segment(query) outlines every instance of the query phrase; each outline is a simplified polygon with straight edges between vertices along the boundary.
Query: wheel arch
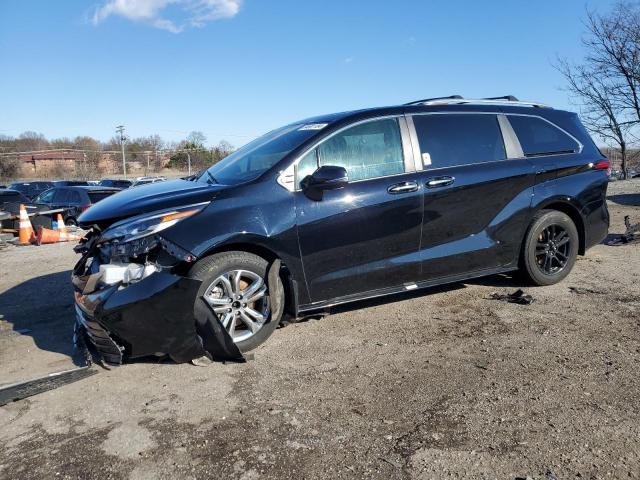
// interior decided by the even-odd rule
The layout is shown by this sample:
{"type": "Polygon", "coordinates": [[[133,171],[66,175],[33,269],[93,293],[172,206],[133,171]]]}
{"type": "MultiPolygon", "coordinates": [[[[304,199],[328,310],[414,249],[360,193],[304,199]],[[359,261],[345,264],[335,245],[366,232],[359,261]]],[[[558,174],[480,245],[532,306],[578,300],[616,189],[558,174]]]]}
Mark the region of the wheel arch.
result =
{"type": "Polygon", "coordinates": [[[578,232],[579,242],[578,255],[584,255],[586,251],[586,231],[585,222],[578,208],[569,201],[555,198],[557,199],[551,199],[546,202],[539,205],[533,213],[535,214],[542,210],[555,210],[564,213],[569,216],[576,226],[578,232]]]}
{"type": "Polygon", "coordinates": [[[231,251],[241,251],[253,254],[265,259],[271,264],[276,260],[281,260],[280,275],[284,289],[285,299],[284,313],[287,313],[293,316],[297,316],[299,301],[299,295],[297,283],[291,270],[283,258],[273,249],[262,244],[256,243],[237,241],[232,241],[227,243],[221,244],[207,250],[198,258],[201,259],[219,253],[231,251]]]}

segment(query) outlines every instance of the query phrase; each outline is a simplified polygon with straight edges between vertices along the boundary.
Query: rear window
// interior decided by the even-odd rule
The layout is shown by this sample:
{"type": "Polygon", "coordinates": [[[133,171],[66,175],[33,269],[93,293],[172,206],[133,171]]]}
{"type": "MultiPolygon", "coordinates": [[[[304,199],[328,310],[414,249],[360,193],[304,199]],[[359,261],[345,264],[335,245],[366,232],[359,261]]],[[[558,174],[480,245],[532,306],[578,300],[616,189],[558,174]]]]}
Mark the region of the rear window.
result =
{"type": "Polygon", "coordinates": [[[90,200],[92,204],[94,204],[112,195],[117,192],[109,191],[95,191],[93,192],[88,192],[88,195],[90,200]]]}
{"type": "Polygon", "coordinates": [[[488,114],[434,114],[430,115],[415,115],[413,119],[421,150],[423,163],[427,167],[437,168],[504,160],[506,156],[502,135],[496,115],[488,114]]]}
{"type": "Polygon", "coordinates": [[[572,153],[578,151],[579,147],[578,143],[562,130],[550,123],[538,117],[511,115],[507,116],[517,136],[523,150],[525,156],[535,156],[553,154],[572,153]]]}

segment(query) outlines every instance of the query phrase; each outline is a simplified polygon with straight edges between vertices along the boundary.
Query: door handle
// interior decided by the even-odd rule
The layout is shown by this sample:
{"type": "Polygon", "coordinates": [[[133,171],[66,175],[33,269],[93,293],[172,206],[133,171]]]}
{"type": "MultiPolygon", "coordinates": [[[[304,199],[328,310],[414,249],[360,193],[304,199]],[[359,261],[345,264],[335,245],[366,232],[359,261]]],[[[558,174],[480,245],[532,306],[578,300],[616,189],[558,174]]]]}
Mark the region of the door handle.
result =
{"type": "Polygon", "coordinates": [[[445,186],[453,184],[456,178],[452,176],[442,176],[440,177],[433,177],[429,179],[426,184],[427,188],[436,188],[445,186]]]}
{"type": "Polygon", "coordinates": [[[408,193],[418,191],[418,186],[417,182],[411,181],[407,181],[409,182],[404,182],[393,185],[388,187],[387,192],[393,194],[408,193]]]}

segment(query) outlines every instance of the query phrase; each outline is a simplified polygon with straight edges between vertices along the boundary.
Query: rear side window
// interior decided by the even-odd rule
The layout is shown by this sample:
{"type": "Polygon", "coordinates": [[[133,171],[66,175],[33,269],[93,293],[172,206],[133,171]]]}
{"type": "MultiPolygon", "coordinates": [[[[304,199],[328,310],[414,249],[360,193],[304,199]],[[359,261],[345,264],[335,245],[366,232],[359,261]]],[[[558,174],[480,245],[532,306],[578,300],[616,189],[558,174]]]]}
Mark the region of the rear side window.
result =
{"type": "Polygon", "coordinates": [[[74,190],[70,190],[72,191],[69,191],[69,202],[70,204],[79,205],[82,203],[82,198],[80,193],[74,190]]]}
{"type": "Polygon", "coordinates": [[[91,204],[94,204],[101,200],[110,196],[114,194],[116,192],[108,191],[97,191],[93,192],[88,192],[88,194],[91,204]]]}
{"type": "Polygon", "coordinates": [[[525,156],[535,156],[552,154],[571,153],[578,151],[579,147],[578,143],[563,131],[552,124],[540,118],[536,117],[512,115],[507,116],[517,136],[523,150],[525,156]]]}
{"type": "Polygon", "coordinates": [[[502,160],[506,158],[504,143],[497,116],[490,114],[433,114],[431,115],[415,115],[413,119],[421,150],[423,165],[438,168],[502,160]]]}
{"type": "Polygon", "coordinates": [[[56,189],[54,195],[53,200],[55,203],[59,203],[66,204],[70,203],[71,198],[70,193],[67,189],[56,189]]]}

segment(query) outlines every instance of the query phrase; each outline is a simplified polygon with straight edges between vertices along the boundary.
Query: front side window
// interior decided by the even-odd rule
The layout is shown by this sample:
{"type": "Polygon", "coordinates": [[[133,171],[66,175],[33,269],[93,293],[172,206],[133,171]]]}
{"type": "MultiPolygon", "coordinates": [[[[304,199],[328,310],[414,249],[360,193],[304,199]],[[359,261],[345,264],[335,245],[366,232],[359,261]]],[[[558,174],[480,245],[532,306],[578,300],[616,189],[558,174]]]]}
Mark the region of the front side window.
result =
{"type": "Polygon", "coordinates": [[[579,147],[576,141],[564,132],[550,123],[540,118],[536,117],[512,115],[508,115],[508,119],[512,126],[518,138],[525,156],[535,156],[553,154],[572,153],[578,151],[579,147]]]}
{"type": "Polygon", "coordinates": [[[400,131],[397,119],[392,118],[368,122],[363,124],[357,125],[335,135],[324,142],[318,148],[318,154],[320,165],[343,166],[346,170],[350,181],[381,177],[402,173],[405,171],[400,131]]]}
{"type": "Polygon", "coordinates": [[[52,189],[47,191],[40,194],[34,201],[36,203],[49,203],[52,201],[55,190],[52,189]]]}
{"type": "Polygon", "coordinates": [[[440,168],[504,160],[506,157],[503,139],[497,116],[492,114],[433,114],[429,115],[414,115],[413,119],[421,150],[423,163],[428,168],[440,168]]]}
{"type": "Polygon", "coordinates": [[[300,187],[300,182],[307,176],[312,174],[316,171],[318,167],[317,158],[317,149],[314,149],[308,153],[300,160],[296,166],[295,175],[295,183],[297,187],[300,187]]]}

